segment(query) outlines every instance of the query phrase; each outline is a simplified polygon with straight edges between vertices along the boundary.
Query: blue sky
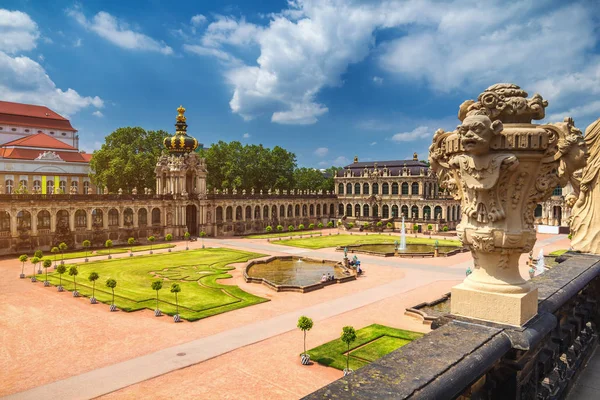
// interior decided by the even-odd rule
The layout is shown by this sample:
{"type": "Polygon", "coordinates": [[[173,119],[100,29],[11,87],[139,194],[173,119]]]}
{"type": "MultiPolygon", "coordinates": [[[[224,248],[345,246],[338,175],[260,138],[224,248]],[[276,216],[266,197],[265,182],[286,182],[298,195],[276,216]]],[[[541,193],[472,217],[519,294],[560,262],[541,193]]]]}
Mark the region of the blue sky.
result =
{"type": "Polygon", "coordinates": [[[0,5],[0,100],[43,104],[69,117],[80,134],[82,148],[89,151],[99,148],[105,136],[122,125],[174,131],[176,108],[182,103],[187,109],[189,132],[206,146],[220,140],[281,146],[296,153],[300,166],[324,167],[348,164],[356,154],[361,161],[409,158],[415,150],[423,159],[436,128],[454,129],[459,104],[498,82],[512,82],[549,100],[546,121],[560,121],[569,114],[581,129],[600,116],[599,4],[594,1],[427,1],[344,1],[340,0],[240,1],[67,1],[1,0],[0,5]]]}

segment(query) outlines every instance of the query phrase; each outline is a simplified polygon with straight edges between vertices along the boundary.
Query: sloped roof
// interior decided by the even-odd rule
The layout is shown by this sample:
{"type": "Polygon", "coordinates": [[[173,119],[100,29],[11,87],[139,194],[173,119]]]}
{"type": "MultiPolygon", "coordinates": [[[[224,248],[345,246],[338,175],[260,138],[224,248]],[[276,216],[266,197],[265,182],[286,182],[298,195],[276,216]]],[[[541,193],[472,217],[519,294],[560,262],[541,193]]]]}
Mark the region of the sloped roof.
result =
{"type": "Polygon", "coordinates": [[[382,171],[385,167],[389,170],[391,175],[399,175],[401,170],[405,167],[409,170],[412,176],[419,175],[422,167],[424,170],[424,174],[427,174],[429,168],[427,163],[420,161],[411,159],[409,160],[387,160],[379,161],[359,162],[355,162],[345,166],[342,170],[338,171],[337,176],[339,177],[343,177],[346,170],[351,170],[354,177],[355,176],[360,176],[362,171],[366,168],[370,170],[374,169],[376,163],[379,171],[382,171]]]}
{"type": "MultiPolygon", "coordinates": [[[[34,160],[38,158],[45,150],[40,150],[17,148],[0,148],[0,158],[11,159],[34,160]]],[[[88,163],[91,158],[91,154],[87,154],[83,153],[66,151],[52,151],[57,155],[65,162],[73,162],[88,163]]]]}
{"type": "Polygon", "coordinates": [[[27,136],[2,144],[2,147],[29,147],[47,149],[59,149],[77,151],[75,147],[69,145],[55,138],[43,133],[40,133],[28,136],[27,136]]]}
{"type": "Polygon", "coordinates": [[[0,101],[0,123],[4,124],[24,126],[32,126],[42,128],[54,129],[64,131],[77,131],[72,126],[69,120],[48,108],[44,106],[0,101]]]}

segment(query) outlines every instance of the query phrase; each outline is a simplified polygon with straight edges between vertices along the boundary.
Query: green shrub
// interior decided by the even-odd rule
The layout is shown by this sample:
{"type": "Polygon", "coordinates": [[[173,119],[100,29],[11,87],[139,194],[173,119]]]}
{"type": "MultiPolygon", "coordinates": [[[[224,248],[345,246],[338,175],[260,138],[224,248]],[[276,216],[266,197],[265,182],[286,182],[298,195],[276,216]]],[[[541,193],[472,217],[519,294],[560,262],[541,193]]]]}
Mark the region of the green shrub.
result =
{"type": "Polygon", "coordinates": [[[378,221],[376,224],[377,227],[381,227],[383,226],[383,222],[382,221],[378,221]]]}
{"type": "Polygon", "coordinates": [[[444,232],[448,232],[449,229],[447,225],[443,226],[443,229],[442,229],[444,232]]]}
{"type": "Polygon", "coordinates": [[[369,224],[370,223],[367,222],[363,223],[363,227],[366,228],[370,227],[369,226],[369,224]]]}
{"type": "Polygon", "coordinates": [[[314,223],[310,223],[308,228],[311,230],[315,228],[315,224],[314,223]]]}
{"type": "Polygon", "coordinates": [[[299,230],[304,230],[305,228],[306,227],[302,224],[301,223],[298,227],[299,230]]]}
{"type": "Polygon", "coordinates": [[[418,231],[419,227],[417,224],[414,224],[413,226],[413,230],[414,232],[418,231]]]}
{"type": "Polygon", "coordinates": [[[273,229],[272,226],[271,227],[270,225],[266,227],[265,230],[267,233],[271,233],[273,229]]]}
{"type": "Polygon", "coordinates": [[[324,227],[323,223],[319,222],[317,226],[320,230],[321,229],[324,227]]]}
{"type": "Polygon", "coordinates": [[[571,240],[572,240],[572,235],[570,232],[568,235],[568,239],[571,240]]]}
{"type": "Polygon", "coordinates": [[[288,227],[288,231],[292,232],[293,230],[294,232],[295,228],[293,225],[289,225],[288,227]]]}
{"type": "Polygon", "coordinates": [[[277,228],[276,226],[277,231],[282,232],[283,230],[284,229],[282,225],[277,225],[277,228]]]}
{"type": "Polygon", "coordinates": [[[427,228],[429,231],[433,230],[433,225],[432,224],[428,224],[427,227],[427,228]]]}
{"type": "Polygon", "coordinates": [[[328,227],[331,228],[335,225],[334,224],[333,221],[329,221],[327,224],[328,227]]]}
{"type": "Polygon", "coordinates": [[[169,234],[166,235],[165,238],[166,241],[172,241],[173,237],[173,235],[169,233],[169,234]]]}
{"type": "Polygon", "coordinates": [[[391,229],[393,226],[394,225],[390,222],[389,221],[386,225],[388,229],[391,229]]]}
{"type": "Polygon", "coordinates": [[[348,224],[348,228],[351,229],[354,227],[354,222],[353,224],[352,222],[348,224]]]}

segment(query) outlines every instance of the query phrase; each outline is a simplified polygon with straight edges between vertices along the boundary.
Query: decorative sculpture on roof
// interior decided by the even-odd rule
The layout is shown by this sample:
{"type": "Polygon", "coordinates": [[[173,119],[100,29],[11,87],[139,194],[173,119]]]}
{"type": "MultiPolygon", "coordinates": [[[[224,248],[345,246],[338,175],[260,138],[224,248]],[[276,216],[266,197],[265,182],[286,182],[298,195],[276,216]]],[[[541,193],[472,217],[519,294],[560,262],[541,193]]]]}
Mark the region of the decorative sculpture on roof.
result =
{"type": "Polygon", "coordinates": [[[59,161],[64,161],[56,152],[52,151],[45,151],[41,153],[40,153],[36,160],[40,160],[59,161]]]}
{"type": "Polygon", "coordinates": [[[435,131],[429,155],[432,170],[437,174],[441,187],[448,190],[455,198],[461,201],[461,221],[457,228],[460,240],[472,251],[475,268],[463,283],[452,289],[452,313],[520,326],[537,313],[537,290],[521,277],[518,267],[520,254],[531,250],[537,238],[533,223],[533,211],[538,203],[548,198],[557,185],[564,186],[576,170],[585,165],[586,148],[581,133],[568,117],[564,122],[544,125],[531,124],[532,119],[544,118],[547,103],[538,93],[528,99],[525,91],[512,84],[498,84],[492,86],[479,96],[477,101],[468,100],[460,106],[459,117],[461,123],[454,132],[435,131]],[[499,311],[494,316],[489,307],[481,307],[481,302],[493,302],[499,311]]]}

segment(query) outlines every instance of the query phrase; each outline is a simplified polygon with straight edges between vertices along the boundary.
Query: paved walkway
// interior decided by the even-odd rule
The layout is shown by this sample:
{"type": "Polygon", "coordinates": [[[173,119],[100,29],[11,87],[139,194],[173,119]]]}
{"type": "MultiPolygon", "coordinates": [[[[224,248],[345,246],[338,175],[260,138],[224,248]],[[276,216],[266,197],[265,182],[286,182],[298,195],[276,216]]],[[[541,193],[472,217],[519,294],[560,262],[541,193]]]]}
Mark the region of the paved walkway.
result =
{"type": "Polygon", "coordinates": [[[595,352],[588,361],[588,363],[578,379],[575,385],[567,397],[568,400],[591,400],[600,399],[600,350],[596,348],[595,352]]]}

